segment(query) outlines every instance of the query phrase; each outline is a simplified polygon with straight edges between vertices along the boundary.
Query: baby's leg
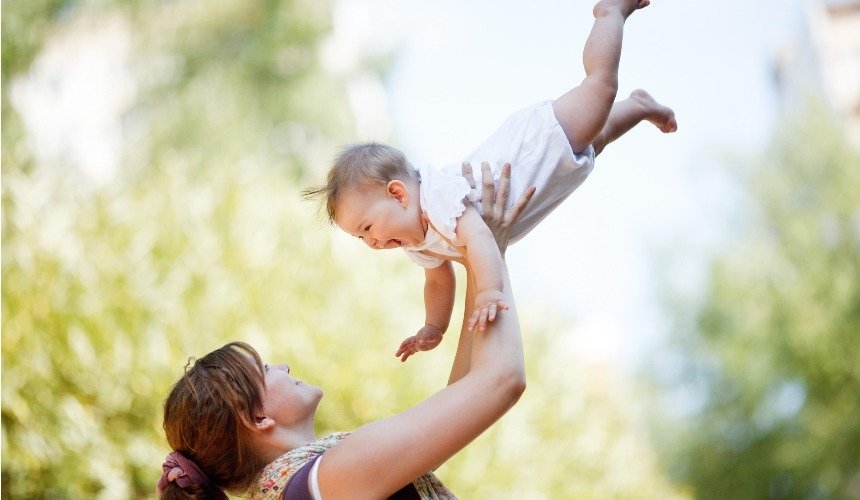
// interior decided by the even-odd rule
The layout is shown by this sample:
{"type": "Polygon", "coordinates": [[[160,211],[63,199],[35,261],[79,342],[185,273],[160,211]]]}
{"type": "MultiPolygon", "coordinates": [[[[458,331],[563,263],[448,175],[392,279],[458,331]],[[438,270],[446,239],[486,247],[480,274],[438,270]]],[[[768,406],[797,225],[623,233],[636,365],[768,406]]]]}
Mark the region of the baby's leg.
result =
{"type": "Polygon", "coordinates": [[[643,120],[648,120],[664,133],[674,132],[678,128],[674,113],[671,108],[661,105],[649,94],[645,90],[637,89],[631,93],[630,97],[613,105],[605,126],[592,143],[596,154],[600,153],[606,145],[618,138],[643,120]]]}
{"type": "Polygon", "coordinates": [[[569,91],[554,101],[553,109],[574,151],[580,152],[593,142],[605,125],[616,96],[618,85],[618,71],[622,42],[624,22],[628,16],[638,9],[643,8],[649,4],[649,0],[602,0],[594,6],[595,22],[585,45],[583,53],[583,61],[586,77],[579,86],[569,91]]]}

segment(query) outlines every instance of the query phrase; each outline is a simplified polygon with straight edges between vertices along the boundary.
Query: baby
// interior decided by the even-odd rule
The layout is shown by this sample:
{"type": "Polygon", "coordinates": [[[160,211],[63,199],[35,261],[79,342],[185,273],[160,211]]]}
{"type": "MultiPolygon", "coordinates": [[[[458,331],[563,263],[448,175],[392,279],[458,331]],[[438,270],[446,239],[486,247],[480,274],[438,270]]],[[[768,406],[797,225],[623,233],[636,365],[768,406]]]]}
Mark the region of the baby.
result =
{"type": "MultiPolygon", "coordinates": [[[[401,248],[425,270],[425,326],[402,343],[396,354],[403,361],[416,352],[438,346],[450,320],[454,302],[455,280],[451,260],[463,261],[474,277],[474,294],[466,297],[474,306],[468,327],[482,329],[507,307],[503,300],[503,262],[491,232],[482,219],[480,195],[460,173],[459,163],[437,169],[426,167],[413,168],[401,151],[386,145],[371,143],[349,146],[339,154],[323,186],[306,190],[305,197],[325,199],[329,219],[347,233],[356,236],[373,249],[401,248]]],[[[553,101],[542,102],[513,114],[494,134],[466,158],[466,162],[491,161],[483,166],[487,182],[491,173],[494,182],[498,182],[504,167],[506,176],[510,172],[509,208],[518,196],[535,186],[534,195],[511,228],[511,243],[521,239],[585,180],[603,148],[645,119],[664,132],[674,132],[677,126],[672,109],[659,104],[644,90],[635,90],[626,100],[615,102],[623,29],[626,19],[636,10],[648,6],[649,0],[600,0],[593,9],[595,21],[585,45],[583,56],[586,77],[579,85],[553,101]]]]}

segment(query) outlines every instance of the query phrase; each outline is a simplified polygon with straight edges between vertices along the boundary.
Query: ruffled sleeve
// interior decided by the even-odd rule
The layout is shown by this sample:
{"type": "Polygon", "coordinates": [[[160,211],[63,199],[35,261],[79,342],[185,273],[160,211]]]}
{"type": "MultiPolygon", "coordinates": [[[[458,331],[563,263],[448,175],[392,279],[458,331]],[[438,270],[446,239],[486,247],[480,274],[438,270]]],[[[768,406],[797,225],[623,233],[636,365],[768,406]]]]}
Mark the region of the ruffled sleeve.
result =
{"type": "Polygon", "coordinates": [[[421,187],[420,192],[422,209],[427,215],[433,227],[443,236],[454,244],[459,245],[455,231],[458,219],[465,210],[465,203],[472,190],[468,182],[461,175],[452,173],[453,169],[449,166],[438,170],[428,166],[422,166],[418,168],[421,178],[421,187]]]}
{"type": "Polygon", "coordinates": [[[404,249],[407,254],[412,260],[414,262],[423,268],[434,268],[438,267],[444,263],[444,260],[439,258],[430,256],[414,250],[404,249]]]}

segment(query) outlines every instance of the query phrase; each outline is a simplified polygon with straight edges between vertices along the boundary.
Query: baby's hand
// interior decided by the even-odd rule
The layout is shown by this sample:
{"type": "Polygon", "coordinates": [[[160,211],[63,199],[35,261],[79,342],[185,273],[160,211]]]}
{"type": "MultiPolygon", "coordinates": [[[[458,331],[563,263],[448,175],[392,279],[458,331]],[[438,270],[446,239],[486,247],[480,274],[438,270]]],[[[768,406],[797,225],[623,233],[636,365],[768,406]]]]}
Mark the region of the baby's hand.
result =
{"type": "Polygon", "coordinates": [[[476,326],[481,330],[485,329],[487,323],[495,320],[497,312],[508,308],[504,301],[504,295],[500,290],[494,289],[488,289],[477,293],[475,299],[475,309],[469,320],[468,328],[471,332],[476,326]]]}
{"type": "Polygon", "coordinates": [[[402,342],[395,355],[401,358],[401,362],[405,362],[409,357],[419,351],[428,351],[436,347],[441,343],[444,331],[432,325],[426,325],[419,330],[417,334],[410,337],[402,342]]]}

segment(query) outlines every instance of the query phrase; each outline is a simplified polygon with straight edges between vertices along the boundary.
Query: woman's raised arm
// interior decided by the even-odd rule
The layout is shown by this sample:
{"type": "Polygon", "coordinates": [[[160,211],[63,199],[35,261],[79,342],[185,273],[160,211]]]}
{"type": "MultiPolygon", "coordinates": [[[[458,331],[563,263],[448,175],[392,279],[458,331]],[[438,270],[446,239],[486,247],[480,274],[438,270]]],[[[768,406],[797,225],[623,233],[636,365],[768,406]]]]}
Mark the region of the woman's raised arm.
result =
{"type": "Polygon", "coordinates": [[[323,455],[319,462],[318,483],[324,499],[385,498],[445,461],[487,429],[518,400],[525,388],[525,374],[519,322],[506,267],[504,277],[504,296],[510,307],[485,330],[472,332],[470,355],[471,369],[461,378],[421,403],[397,415],[361,427],[323,455]]]}
{"type": "MultiPolygon", "coordinates": [[[[500,177],[498,193],[496,190],[490,166],[486,161],[481,164],[482,194],[482,213],[484,220],[493,234],[503,259],[507,248],[511,229],[535,191],[534,187],[527,189],[510,209],[506,209],[507,203],[510,193],[510,183],[511,167],[509,163],[504,164],[500,177]]],[[[466,268],[466,285],[464,314],[456,352],[449,377],[448,384],[453,383],[463,377],[470,369],[471,337],[470,325],[474,304],[476,285],[472,270],[463,262],[466,268]]],[[[462,167],[462,173],[474,190],[476,186],[471,164],[465,162],[462,167]]]]}

